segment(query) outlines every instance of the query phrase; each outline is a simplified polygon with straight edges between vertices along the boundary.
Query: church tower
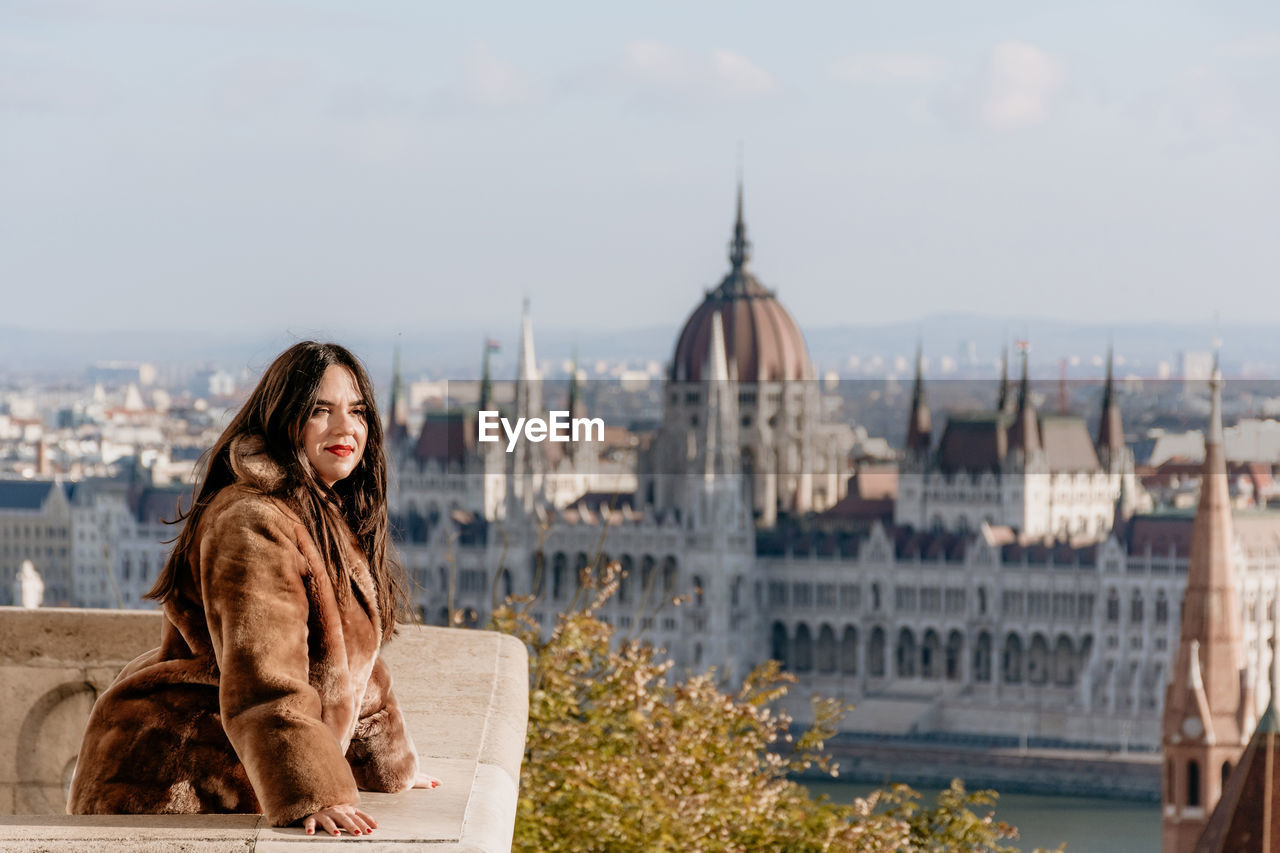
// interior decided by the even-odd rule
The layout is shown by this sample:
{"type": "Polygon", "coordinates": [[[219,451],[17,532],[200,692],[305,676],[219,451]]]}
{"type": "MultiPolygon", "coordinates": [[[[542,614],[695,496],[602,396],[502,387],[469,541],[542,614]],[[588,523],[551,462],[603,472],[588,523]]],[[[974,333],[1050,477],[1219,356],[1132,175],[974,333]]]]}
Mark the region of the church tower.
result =
{"type": "Polygon", "coordinates": [[[1210,384],[1212,398],[1198,508],[1195,516],[1182,613],[1180,640],[1166,696],[1163,719],[1163,853],[1191,853],[1222,793],[1224,783],[1239,760],[1253,728],[1252,705],[1242,667],[1244,661],[1240,607],[1233,560],[1234,541],[1223,445],[1221,372],[1216,365],[1210,384]]]}

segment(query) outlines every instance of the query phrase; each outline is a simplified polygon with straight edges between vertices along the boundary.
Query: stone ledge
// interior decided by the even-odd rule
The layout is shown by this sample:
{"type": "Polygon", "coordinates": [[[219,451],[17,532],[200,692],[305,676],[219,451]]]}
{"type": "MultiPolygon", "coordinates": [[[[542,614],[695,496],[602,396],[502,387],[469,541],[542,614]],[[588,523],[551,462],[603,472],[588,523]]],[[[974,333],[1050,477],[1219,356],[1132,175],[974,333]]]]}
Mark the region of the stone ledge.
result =
{"type": "Polygon", "coordinates": [[[397,794],[362,793],[364,806],[380,825],[372,835],[359,838],[307,836],[299,829],[264,826],[258,815],[127,816],[68,816],[56,813],[91,702],[124,663],[155,645],[160,634],[158,613],[65,609],[26,610],[0,606],[0,813],[0,850],[18,852],[81,850],[98,846],[115,851],[192,851],[260,851],[268,853],[297,850],[296,844],[359,844],[362,851],[494,851],[510,849],[527,721],[527,660],[524,645],[514,638],[492,632],[405,625],[384,652],[406,720],[426,770],[442,780],[441,788],[397,794]]]}

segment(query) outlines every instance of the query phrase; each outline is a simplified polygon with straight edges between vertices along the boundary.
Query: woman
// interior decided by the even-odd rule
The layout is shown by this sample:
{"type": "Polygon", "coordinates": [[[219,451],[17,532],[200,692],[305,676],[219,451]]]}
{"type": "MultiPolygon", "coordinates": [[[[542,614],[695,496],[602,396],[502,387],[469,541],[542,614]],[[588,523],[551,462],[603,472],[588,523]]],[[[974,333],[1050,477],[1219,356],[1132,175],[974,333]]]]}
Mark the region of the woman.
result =
{"type": "Polygon", "coordinates": [[[92,709],[70,792],[69,813],[263,813],[276,826],[301,823],[306,832],[367,834],[378,824],[358,807],[358,790],[396,791],[439,784],[422,774],[378,648],[392,633],[403,596],[395,565],[387,554],[386,480],[381,428],[367,374],[352,353],[337,345],[301,342],[279,355],[210,452],[208,468],[166,565],[148,596],[163,603],[162,645],[128,665],[92,709]]]}

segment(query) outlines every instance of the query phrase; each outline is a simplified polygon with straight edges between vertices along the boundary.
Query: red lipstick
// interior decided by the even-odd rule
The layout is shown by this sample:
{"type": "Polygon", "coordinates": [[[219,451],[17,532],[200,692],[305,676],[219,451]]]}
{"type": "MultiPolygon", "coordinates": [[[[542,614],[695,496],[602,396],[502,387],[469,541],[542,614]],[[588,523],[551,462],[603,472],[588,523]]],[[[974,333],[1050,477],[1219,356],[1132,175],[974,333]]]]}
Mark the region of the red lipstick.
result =
{"type": "Polygon", "coordinates": [[[327,452],[332,453],[340,457],[347,457],[353,452],[354,448],[346,445],[336,444],[325,448],[327,452]]]}

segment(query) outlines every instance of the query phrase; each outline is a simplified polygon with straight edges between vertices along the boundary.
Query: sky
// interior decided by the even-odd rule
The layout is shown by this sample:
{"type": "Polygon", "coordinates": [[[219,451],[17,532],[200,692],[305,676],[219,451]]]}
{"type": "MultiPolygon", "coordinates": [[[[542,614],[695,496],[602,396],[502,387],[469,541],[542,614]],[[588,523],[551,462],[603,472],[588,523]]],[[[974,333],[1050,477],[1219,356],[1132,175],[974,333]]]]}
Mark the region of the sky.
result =
{"type": "Polygon", "coordinates": [[[1280,200],[1280,4],[1259,2],[900,3],[626,2],[467,3],[246,0],[0,0],[0,325],[67,330],[279,329],[410,333],[517,327],[523,297],[541,326],[601,330],[679,324],[726,271],[740,158],[753,269],[804,327],[907,321],[950,312],[1091,322],[1280,322],[1280,200]]]}

